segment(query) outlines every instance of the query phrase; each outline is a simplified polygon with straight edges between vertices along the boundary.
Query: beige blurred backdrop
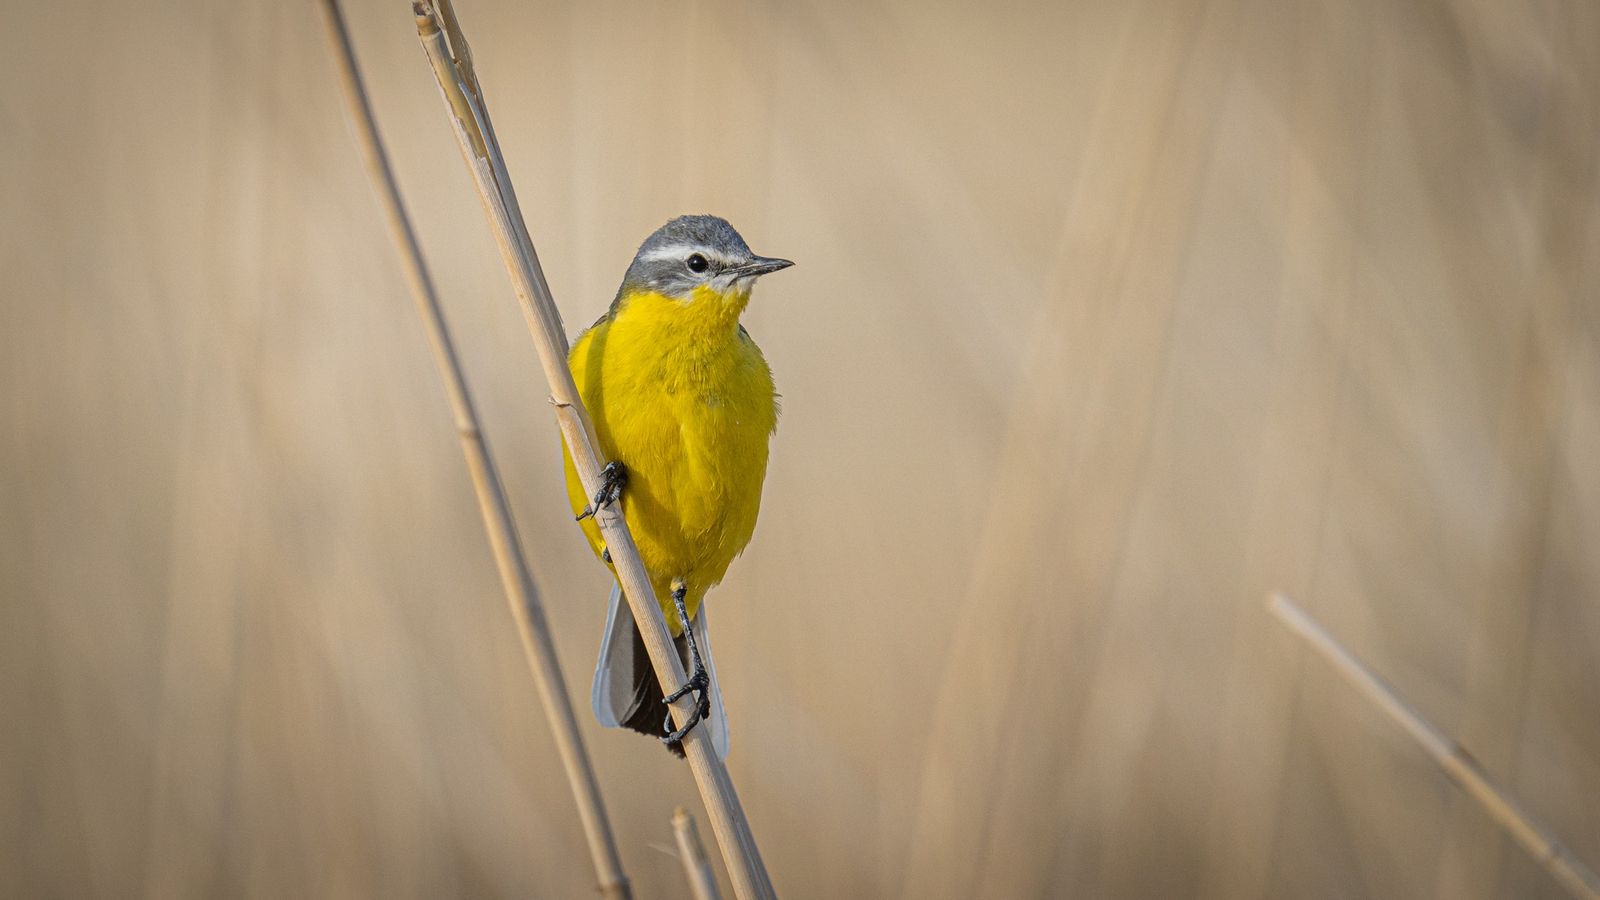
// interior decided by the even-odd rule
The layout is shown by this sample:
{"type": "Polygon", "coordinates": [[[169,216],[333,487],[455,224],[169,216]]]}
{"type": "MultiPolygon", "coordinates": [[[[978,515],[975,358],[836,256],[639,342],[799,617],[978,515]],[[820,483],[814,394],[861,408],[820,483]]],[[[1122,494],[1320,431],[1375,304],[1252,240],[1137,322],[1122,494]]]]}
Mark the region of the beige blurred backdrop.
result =
{"type": "MultiPolygon", "coordinates": [[[[735,740],[730,764],[778,888],[786,897],[1562,897],[1558,889],[1391,724],[1261,611],[1269,588],[1288,590],[1431,718],[1457,736],[1592,866],[1600,861],[1600,15],[1585,0],[1136,0],[1126,3],[527,3],[459,2],[522,203],[571,334],[602,312],[640,239],[680,212],[725,214],[759,251],[800,262],[763,283],[744,320],[775,368],[784,401],[756,540],[709,602],[735,740]]],[[[593,882],[585,846],[492,564],[440,385],[348,125],[313,3],[6,3],[0,111],[0,895],[11,897],[584,897],[593,882]]],[[[497,453],[639,897],[686,897],[668,822],[675,804],[698,805],[686,768],[643,739],[593,726],[586,698],[609,583],[566,512],[555,431],[533,352],[403,2],[350,2],[356,45],[497,453]]]]}

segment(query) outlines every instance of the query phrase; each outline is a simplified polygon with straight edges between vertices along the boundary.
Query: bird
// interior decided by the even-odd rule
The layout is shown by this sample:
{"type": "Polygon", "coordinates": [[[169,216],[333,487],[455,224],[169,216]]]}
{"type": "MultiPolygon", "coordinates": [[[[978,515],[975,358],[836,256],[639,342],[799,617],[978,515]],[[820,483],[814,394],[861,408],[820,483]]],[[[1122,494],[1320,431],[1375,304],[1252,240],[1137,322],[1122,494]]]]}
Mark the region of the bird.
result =
{"type": "Polygon", "coordinates": [[[705,720],[714,751],[725,758],[728,751],[727,719],[711,658],[704,599],[751,540],[759,513],[771,439],[776,430],[779,402],[770,365],[740,320],[758,278],[793,265],[790,260],[756,255],[726,219],[705,214],[674,217],[648,237],[638,249],[607,312],[575,340],[568,361],[580,398],[591,416],[604,465],[600,489],[588,496],[563,442],[566,484],[572,509],[593,551],[608,567],[613,565],[593,513],[619,501],[689,680],[664,694],[618,583],[614,582],[591,694],[592,707],[602,726],[627,728],[658,738],[679,758],[688,731],[705,720]],[[687,694],[694,702],[693,714],[675,730],[668,705],[687,694]]]}

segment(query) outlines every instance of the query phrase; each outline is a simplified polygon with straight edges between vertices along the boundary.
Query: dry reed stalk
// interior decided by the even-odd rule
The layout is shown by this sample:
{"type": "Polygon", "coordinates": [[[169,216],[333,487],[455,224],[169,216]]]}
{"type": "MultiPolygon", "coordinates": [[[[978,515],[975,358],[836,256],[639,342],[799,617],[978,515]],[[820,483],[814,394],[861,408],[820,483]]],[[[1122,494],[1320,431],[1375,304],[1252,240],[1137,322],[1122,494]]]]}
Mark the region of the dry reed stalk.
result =
{"type": "Polygon", "coordinates": [[[705,853],[694,818],[688,810],[680,806],[675,811],[672,820],[680,860],[695,900],[720,900],[714,873],[705,853]]]}
{"type": "MultiPolygon", "coordinates": [[[[579,398],[567,362],[568,344],[557,307],[550,292],[518,205],[472,64],[470,52],[449,0],[417,0],[413,6],[420,38],[450,112],[451,123],[485,208],[548,382],[557,419],[584,488],[591,495],[599,489],[602,464],[591,421],[579,398]]],[[[737,896],[743,900],[775,896],[748,822],[723,762],[714,753],[706,728],[696,728],[682,744],[737,896]]],[[[601,508],[595,518],[661,685],[680,685],[687,680],[646,571],[617,503],[601,508]]],[[[687,695],[671,705],[680,726],[692,711],[692,700],[687,695]]]]}
{"type": "Polygon", "coordinates": [[[496,564],[578,808],[603,896],[629,899],[631,892],[589,757],[583,743],[535,585],[520,546],[509,504],[479,421],[443,312],[377,127],[338,0],[324,0],[321,4],[338,65],[340,78],[363,151],[364,159],[382,200],[446,390],[496,564]]]}
{"type": "Polygon", "coordinates": [[[1293,601],[1279,593],[1272,593],[1267,608],[1290,630],[1305,640],[1346,679],[1400,725],[1456,783],[1481,805],[1488,815],[1575,897],[1600,900],[1600,879],[1546,829],[1536,823],[1507,792],[1493,783],[1469,751],[1411,709],[1392,687],[1363,664],[1293,601]]]}

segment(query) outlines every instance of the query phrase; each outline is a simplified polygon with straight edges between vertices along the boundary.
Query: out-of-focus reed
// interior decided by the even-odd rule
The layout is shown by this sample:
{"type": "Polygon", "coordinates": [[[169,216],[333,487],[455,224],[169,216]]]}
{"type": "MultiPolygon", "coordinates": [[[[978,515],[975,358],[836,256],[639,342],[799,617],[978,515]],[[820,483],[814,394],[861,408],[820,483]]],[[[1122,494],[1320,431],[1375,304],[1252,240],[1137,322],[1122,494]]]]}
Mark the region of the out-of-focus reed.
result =
{"type": "Polygon", "coordinates": [[[1600,880],[1547,829],[1535,821],[1504,788],[1494,783],[1477,760],[1461,744],[1427,721],[1399,696],[1393,688],[1340,644],[1330,633],[1288,597],[1278,592],[1269,595],[1267,607],[1285,627],[1299,636],[1366,697],[1381,709],[1424,749],[1445,774],[1460,787],[1545,870],[1579,900],[1600,900],[1600,880]]]}

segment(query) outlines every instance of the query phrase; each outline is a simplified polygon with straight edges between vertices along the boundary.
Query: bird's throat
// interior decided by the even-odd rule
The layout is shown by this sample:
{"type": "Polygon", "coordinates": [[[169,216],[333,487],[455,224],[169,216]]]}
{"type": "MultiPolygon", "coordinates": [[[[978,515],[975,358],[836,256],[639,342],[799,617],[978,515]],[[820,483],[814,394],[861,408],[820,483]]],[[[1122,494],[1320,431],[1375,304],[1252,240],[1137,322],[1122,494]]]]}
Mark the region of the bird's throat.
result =
{"type": "Polygon", "coordinates": [[[718,354],[730,343],[738,341],[739,318],[749,302],[750,294],[748,288],[720,292],[702,285],[689,298],[676,298],[653,292],[643,292],[625,297],[612,323],[613,330],[627,332],[631,343],[657,347],[663,355],[692,357],[718,354]]]}

